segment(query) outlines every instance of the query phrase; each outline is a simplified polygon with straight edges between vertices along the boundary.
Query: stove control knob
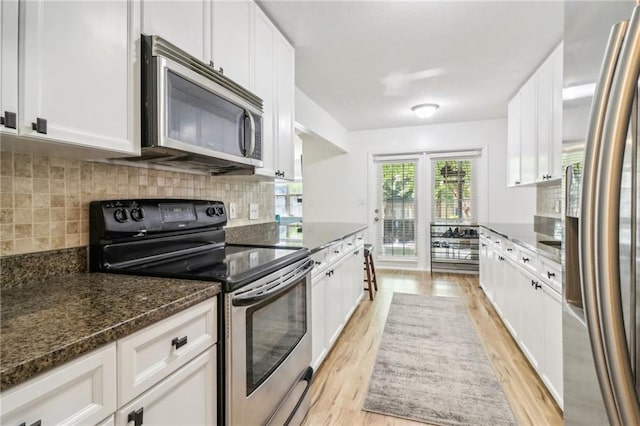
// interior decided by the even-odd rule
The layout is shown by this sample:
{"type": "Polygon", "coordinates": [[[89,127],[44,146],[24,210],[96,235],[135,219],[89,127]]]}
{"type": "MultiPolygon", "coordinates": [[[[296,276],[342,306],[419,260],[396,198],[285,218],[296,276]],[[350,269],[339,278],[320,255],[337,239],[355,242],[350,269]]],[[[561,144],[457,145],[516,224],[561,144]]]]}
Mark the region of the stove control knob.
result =
{"type": "Polygon", "coordinates": [[[115,220],[119,223],[123,223],[127,221],[128,219],[127,211],[123,208],[119,208],[115,210],[114,215],[115,220]]]}
{"type": "Polygon", "coordinates": [[[206,214],[211,217],[216,215],[216,211],[214,207],[208,207],[206,210],[206,214]]]}
{"type": "Polygon", "coordinates": [[[130,211],[131,218],[135,221],[140,221],[144,219],[144,211],[141,209],[143,208],[135,208],[130,211]]]}
{"type": "Polygon", "coordinates": [[[222,207],[217,207],[216,210],[216,215],[220,216],[224,215],[224,208],[222,207]]]}

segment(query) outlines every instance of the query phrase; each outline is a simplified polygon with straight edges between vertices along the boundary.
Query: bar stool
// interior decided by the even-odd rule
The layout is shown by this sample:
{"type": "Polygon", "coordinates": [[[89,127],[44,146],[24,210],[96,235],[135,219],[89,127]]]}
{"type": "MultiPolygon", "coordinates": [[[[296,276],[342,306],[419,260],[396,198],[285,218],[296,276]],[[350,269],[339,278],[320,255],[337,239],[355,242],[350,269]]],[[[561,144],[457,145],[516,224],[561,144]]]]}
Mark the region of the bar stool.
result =
{"type": "Polygon", "coordinates": [[[364,244],[364,262],[367,278],[363,281],[367,283],[367,287],[363,289],[368,290],[369,294],[370,300],[374,300],[374,288],[377,292],[377,282],[375,268],[373,260],[373,252],[374,248],[372,244],[364,244]]]}

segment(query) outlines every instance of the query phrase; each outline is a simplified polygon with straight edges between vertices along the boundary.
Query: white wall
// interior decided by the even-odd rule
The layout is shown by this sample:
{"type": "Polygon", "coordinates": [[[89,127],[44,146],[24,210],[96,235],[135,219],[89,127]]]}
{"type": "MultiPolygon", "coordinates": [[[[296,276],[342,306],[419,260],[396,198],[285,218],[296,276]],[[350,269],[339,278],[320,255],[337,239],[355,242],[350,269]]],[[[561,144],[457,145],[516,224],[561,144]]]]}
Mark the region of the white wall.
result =
{"type": "Polygon", "coordinates": [[[493,120],[350,132],[349,137],[350,153],[343,153],[329,150],[321,144],[303,144],[303,163],[305,202],[305,221],[337,221],[367,223],[371,220],[369,205],[373,205],[374,200],[368,200],[369,164],[369,154],[423,151],[427,152],[468,149],[482,149],[482,159],[479,170],[479,220],[485,222],[532,223],[536,205],[535,187],[506,188],[506,119],[493,120]]]}
{"type": "Polygon", "coordinates": [[[296,87],[295,94],[295,120],[297,129],[307,134],[307,136],[315,138],[333,145],[341,151],[349,151],[348,136],[347,130],[337,121],[305,94],[296,87]]]}

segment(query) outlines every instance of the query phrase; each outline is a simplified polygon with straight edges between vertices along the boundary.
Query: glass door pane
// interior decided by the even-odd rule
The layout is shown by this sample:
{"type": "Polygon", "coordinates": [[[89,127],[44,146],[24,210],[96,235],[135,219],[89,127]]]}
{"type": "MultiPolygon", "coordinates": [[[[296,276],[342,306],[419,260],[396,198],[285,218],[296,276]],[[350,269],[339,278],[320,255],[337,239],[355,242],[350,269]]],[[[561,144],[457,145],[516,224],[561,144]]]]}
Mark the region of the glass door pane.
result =
{"type": "Polygon", "coordinates": [[[417,257],[416,246],[417,210],[416,189],[416,177],[417,161],[404,161],[400,162],[377,162],[378,212],[378,254],[383,257],[404,258],[413,258],[417,257]]]}

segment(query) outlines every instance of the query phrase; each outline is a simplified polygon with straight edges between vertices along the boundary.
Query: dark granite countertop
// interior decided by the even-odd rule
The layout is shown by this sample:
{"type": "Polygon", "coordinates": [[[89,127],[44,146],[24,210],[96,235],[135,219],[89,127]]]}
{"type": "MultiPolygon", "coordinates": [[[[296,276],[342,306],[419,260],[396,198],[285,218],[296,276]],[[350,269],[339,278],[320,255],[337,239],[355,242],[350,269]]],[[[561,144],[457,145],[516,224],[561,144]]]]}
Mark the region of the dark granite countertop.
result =
{"type": "Polygon", "coordinates": [[[302,232],[297,234],[300,238],[290,239],[280,238],[276,236],[273,238],[269,238],[263,234],[257,234],[242,238],[241,241],[227,238],[227,243],[238,243],[254,245],[266,245],[288,247],[303,247],[309,249],[312,254],[348,236],[367,228],[367,225],[355,223],[337,223],[303,222],[302,227],[302,232]]]}
{"type": "Polygon", "coordinates": [[[562,263],[562,253],[560,249],[540,243],[539,241],[549,241],[554,240],[549,237],[541,239],[534,230],[534,224],[494,223],[489,223],[480,223],[481,226],[501,235],[506,238],[545,257],[558,263],[562,263]]]}
{"type": "Polygon", "coordinates": [[[4,390],[48,370],[163,319],[220,293],[220,283],[96,273],[77,273],[43,280],[36,280],[1,290],[0,296],[0,390],[4,390]]]}

